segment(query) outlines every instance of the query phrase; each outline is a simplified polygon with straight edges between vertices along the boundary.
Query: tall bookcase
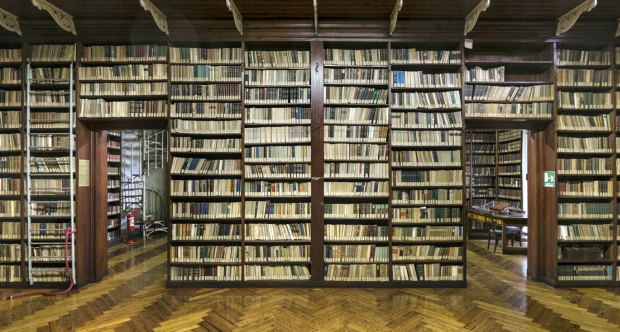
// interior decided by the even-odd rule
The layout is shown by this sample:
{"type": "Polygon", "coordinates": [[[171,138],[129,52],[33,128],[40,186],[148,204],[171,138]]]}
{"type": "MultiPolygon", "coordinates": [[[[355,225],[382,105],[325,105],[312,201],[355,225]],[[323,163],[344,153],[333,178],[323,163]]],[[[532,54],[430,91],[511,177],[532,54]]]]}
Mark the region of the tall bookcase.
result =
{"type": "Polygon", "coordinates": [[[522,153],[523,131],[497,131],[497,200],[501,202],[505,202],[518,209],[523,209],[523,180],[522,153]]]}
{"type": "Polygon", "coordinates": [[[470,198],[469,206],[477,206],[485,204],[496,199],[497,195],[498,171],[496,167],[497,163],[497,131],[472,131],[466,133],[467,140],[471,165],[470,198]]]}
{"type": "Polygon", "coordinates": [[[122,144],[122,131],[118,130],[111,130],[106,131],[107,149],[107,195],[107,201],[108,205],[107,214],[107,239],[108,241],[120,238],[121,234],[121,198],[120,183],[122,175],[122,162],[121,158],[122,144]]]}

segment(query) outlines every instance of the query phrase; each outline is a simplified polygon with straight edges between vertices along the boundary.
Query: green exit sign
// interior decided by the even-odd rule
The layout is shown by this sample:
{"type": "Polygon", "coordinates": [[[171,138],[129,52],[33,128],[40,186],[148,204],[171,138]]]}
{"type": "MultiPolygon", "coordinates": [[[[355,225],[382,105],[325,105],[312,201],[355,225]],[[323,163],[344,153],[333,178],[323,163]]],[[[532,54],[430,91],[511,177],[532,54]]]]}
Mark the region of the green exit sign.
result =
{"type": "Polygon", "coordinates": [[[544,187],[555,187],[555,172],[553,171],[545,171],[544,174],[544,187]]]}

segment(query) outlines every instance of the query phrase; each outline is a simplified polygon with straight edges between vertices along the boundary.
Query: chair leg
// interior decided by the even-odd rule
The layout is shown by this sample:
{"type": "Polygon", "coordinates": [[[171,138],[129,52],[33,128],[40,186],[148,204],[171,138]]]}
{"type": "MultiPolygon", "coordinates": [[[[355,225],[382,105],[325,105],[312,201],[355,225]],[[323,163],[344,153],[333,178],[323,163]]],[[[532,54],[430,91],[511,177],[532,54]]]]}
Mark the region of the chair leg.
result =
{"type": "Polygon", "coordinates": [[[514,233],[513,236],[511,238],[511,246],[514,247],[514,233]]]}
{"type": "Polygon", "coordinates": [[[494,254],[496,251],[499,240],[499,238],[496,233],[495,237],[495,241],[494,254]]]}
{"type": "Polygon", "coordinates": [[[490,244],[491,236],[489,231],[488,236],[488,244],[487,249],[491,248],[490,247],[490,244]]]}

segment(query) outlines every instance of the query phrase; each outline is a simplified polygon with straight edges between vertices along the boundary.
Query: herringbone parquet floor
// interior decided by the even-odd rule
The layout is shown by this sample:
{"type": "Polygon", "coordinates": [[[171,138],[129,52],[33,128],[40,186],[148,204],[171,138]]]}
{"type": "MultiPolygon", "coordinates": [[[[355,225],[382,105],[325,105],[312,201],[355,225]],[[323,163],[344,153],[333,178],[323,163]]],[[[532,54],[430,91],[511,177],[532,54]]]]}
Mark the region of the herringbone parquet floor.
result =
{"type": "Polygon", "coordinates": [[[464,289],[191,289],[171,290],[165,289],[165,239],[130,246],[120,245],[109,249],[109,274],[103,281],[72,292],[69,296],[24,298],[10,301],[4,298],[17,290],[0,290],[0,330],[7,331],[467,331],[620,331],[620,289],[556,289],[527,280],[525,276],[524,257],[495,254],[486,250],[486,243],[471,240],[468,245],[468,288],[464,289]]]}

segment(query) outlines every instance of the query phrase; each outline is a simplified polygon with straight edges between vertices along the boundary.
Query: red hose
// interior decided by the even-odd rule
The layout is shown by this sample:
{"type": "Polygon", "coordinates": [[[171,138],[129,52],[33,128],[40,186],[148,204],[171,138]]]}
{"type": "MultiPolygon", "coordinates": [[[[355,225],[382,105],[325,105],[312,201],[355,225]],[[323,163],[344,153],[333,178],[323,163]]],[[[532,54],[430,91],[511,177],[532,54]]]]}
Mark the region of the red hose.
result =
{"type": "Polygon", "coordinates": [[[7,299],[15,299],[23,297],[36,295],[53,296],[65,294],[71,290],[74,285],[73,283],[73,279],[71,276],[71,271],[69,265],[67,254],[68,248],[68,240],[70,235],[76,232],[76,229],[72,230],[70,227],[65,230],[65,260],[67,272],[70,280],[70,285],[68,289],[64,291],[60,292],[53,293],[37,292],[30,292],[14,294],[8,297],[7,299]]]}
{"type": "Polygon", "coordinates": [[[123,242],[126,244],[135,244],[141,242],[138,240],[126,240],[125,235],[126,237],[126,233],[127,229],[128,228],[123,229],[123,242]]]}

